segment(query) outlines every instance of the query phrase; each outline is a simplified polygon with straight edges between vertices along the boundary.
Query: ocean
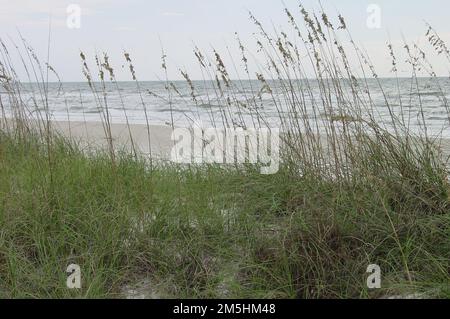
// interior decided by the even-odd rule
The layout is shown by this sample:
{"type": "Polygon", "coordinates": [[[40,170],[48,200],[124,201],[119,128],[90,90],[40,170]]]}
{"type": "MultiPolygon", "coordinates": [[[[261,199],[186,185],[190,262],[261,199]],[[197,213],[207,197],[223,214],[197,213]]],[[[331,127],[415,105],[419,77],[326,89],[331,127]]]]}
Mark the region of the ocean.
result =
{"type": "MultiPolygon", "coordinates": [[[[134,82],[106,83],[104,91],[99,83],[95,83],[97,96],[86,82],[48,83],[47,98],[43,94],[43,84],[29,83],[20,83],[20,97],[31,117],[36,115],[38,109],[43,110],[44,100],[48,100],[48,106],[51,119],[62,121],[101,121],[104,113],[105,97],[112,123],[125,123],[127,115],[129,123],[142,124],[147,122],[144,109],[145,108],[149,124],[164,125],[173,123],[179,127],[194,122],[207,126],[219,126],[225,121],[223,116],[227,116],[228,125],[239,123],[249,125],[255,124],[256,114],[264,117],[269,125],[275,127],[280,124],[280,117],[306,117],[313,127],[318,123],[321,127],[336,110],[323,105],[340,105],[342,109],[350,109],[356,102],[368,108],[377,122],[389,129],[393,129],[391,114],[400,118],[411,131],[420,132],[426,128],[428,135],[450,137],[449,118],[447,101],[450,97],[450,78],[420,78],[416,80],[402,79],[368,79],[366,84],[360,79],[361,101],[354,101],[348,85],[344,85],[343,92],[338,99],[335,94],[327,95],[321,94],[319,83],[315,80],[294,81],[291,90],[278,81],[270,81],[271,92],[264,88],[259,81],[234,81],[236,87],[232,90],[223,89],[223,96],[217,89],[216,84],[210,81],[193,81],[194,95],[188,83],[179,81],[168,84],[164,82],[140,82],[139,86],[134,82]],[[286,100],[286,96],[296,101],[297,106],[304,112],[293,112],[286,100]],[[331,103],[323,103],[325,98],[331,103]],[[230,100],[232,106],[226,106],[230,100]]],[[[13,103],[4,88],[0,88],[0,96],[6,116],[11,116],[13,103]]],[[[334,86],[332,82],[326,85],[334,86]]],[[[367,116],[363,111],[362,117],[367,116]]]]}

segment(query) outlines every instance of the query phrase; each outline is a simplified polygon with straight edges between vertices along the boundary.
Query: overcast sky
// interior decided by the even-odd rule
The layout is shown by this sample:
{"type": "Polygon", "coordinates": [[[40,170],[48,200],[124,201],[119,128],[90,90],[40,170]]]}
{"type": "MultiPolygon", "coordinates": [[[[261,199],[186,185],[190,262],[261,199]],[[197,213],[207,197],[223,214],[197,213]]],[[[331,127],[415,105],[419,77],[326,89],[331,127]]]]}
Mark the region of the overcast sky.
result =
{"type": "MultiPolygon", "coordinates": [[[[80,64],[79,51],[83,50],[90,57],[96,52],[107,51],[116,67],[123,64],[121,54],[124,49],[131,52],[140,80],[154,80],[161,75],[161,41],[168,56],[169,76],[174,79],[178,78],[178,68],[187,68],[194,77],[199,77],[192,51],[194,44],[210,52],[213,46],[223,53],[229,46],[232,53],[235,52],[234,32],[238,31],[244,42],[254,48],[254,41],[251,34],[256,31],[255,27],[249,20],[247,10],[252,11],[261,21],[269,26],[287,26],[282,0],[91,0],[0,0],[0,36],[4,39],[12,38],[17,40],[18,29],[41,57],[46,57],[49,22],[52,17],[50,62],[65,81],[76,81],[83,80],[80,64]],[[81,9],[80,28],[68,28],[67,23],[67,7],[71,4],[77,4],[81,9]]],[[[425,20],[432,24],[439,32],[443,38],[450,41],[450,25],[449,21],[450,0],[321,0],[330,16],[336,16],[338,12],[343,14],[355,39],[369,51],[382,77],[389,74],[389,59],[386,49],[386,42],[389,36],[400,48],[402,36],[409,40],[424,44],[425,20]],[[370,28],[366,25],[369,14],[367,10],[370,4],[376,4],[381,10],[381,28],[370,28]]],[[[447,66],[440,60],[434,60],[434,65],[442,75],[448,74],[447,66]]],[[[284,0],[285,5],[298,15],[298,0],[284,0]]],[[[318,0],[302,1],[306,8],[318,10],[318,0]]],[[[120,80],[128,80],[127,76],[120,74],[120,80]]]]}

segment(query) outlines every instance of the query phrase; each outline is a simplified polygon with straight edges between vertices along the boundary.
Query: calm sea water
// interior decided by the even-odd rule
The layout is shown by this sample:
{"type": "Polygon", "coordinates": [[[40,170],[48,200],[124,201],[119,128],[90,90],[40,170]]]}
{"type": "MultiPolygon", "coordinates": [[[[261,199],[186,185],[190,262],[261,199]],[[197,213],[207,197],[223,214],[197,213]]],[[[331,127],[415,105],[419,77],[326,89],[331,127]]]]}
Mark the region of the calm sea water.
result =
{"type": "MultiPolygon", "coordinates": [[[[150,124],[165,124],[173,122],[177,125],[184,125],[194,121],[200,121],[205,125],[218,125],[221,121],[224,110],[237,122],[243,121],[251,125],[256,113],[262,114],[272,126],[278,126],[279,116],[276,105],[283,105],[283,88],[278,82],[272,82],[273,95],[261,90],[261,84],[257,81],[245,81],[237,83],[239,88],[229,97],[244,104],[254,95],[260,93],[257,103],[250,103],[251,107],[234,107],[230,109],[225,108],[227,96],[221,97],[210,82],[194,82],[195,88],[196,102],[193,101],[190,89],[186,82],[174,82],[178,92],[172,88],[168,93],[165,82],[141,82],[139,91],[135,82],[120,82],[116,85],[110,83],[106,86],[107,100],[112,122],[121,123],[125,122],[125,111],[131,123],[146,123],[143,105],[144,103],[150,124]]],[[[422,130],[420,123],[422,116],[420,104],[422,107],[428,133],[435,135],[440,134],[450,138],[448,114],[446,110],[446,99],[450,99],[450,82],[449,78],[430,79],[420,78],[418,84],[407,79],[380,79],[384,94],[375,79],[368,79],[370,95],[373,101],[373,113],[378,121],[387,127],[391,127],[391,117],[386,103],[388,99],[392,112],[397,116],[402,117],[412,130],[422,130]],[[417,94],[417,84],[421,94],[417,94]]],[[[57,120],[88,121],[100,121],[102,112],[94,94],[86,83],[50,83],[48,89],[48,103],[52,119],[57,120]]],[[[312,104],[320,105],[323,98],[316,81],[309,81],[312,94],[304,93],[302,100],[309,121],[313,123],[326,121],[325,111],[319,105],[319,112],[313,112],[312,104]]],[[[38,105],[42,105],[38,84],[22,84],[21,93],[22,100],[27,104],[31,115],[36,113],[34,103],[35,99],[38,105]]],[[[0,88],[2,101],[7,113],[11,113],[10,102],[4,89],[0,88]]],[[[302,96],[300,88],[307,85],[305,81],[295,83],[297,97],[302,96]]],[[[336,106],[339,102],[335,97],[330,98],[336,106]]],[[[285,107],[282,116],[288,116],[285,107]]]]}

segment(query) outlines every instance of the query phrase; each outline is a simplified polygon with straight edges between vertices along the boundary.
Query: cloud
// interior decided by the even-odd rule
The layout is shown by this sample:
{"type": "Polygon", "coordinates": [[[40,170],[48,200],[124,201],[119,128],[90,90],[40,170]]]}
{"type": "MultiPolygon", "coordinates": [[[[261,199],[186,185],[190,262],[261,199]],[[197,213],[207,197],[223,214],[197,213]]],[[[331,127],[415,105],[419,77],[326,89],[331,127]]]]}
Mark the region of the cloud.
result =
{"type": "Polygon", "coordinates": [[[115,27],[114,30],[114,31],[121,32],[129,32],[136,31],[137,29],[133,27],[130,27],[123,26],[119,27],[115,27]]]}
{"type": "Polygon", "coordinates": [[[69,5],[76,4],[80,6],[82,15],[92,15],[100,6],[112,1],[114,0],[39,0],[41,1],[31,0],[12,1],[10,0],[0,0],[0,7],[2,8],[0,12],[0,26],[33,26],[48,25],[50,16],[51,16],[55,26],[63,25],[67,15],[67,9],[69,5]]]}
{"type": "Polygon", "coordinates": [[[181,17],[185,15],[184,13],[178,12],[164,12],[163,11],[162,16],[171,17],[181,17]]]}

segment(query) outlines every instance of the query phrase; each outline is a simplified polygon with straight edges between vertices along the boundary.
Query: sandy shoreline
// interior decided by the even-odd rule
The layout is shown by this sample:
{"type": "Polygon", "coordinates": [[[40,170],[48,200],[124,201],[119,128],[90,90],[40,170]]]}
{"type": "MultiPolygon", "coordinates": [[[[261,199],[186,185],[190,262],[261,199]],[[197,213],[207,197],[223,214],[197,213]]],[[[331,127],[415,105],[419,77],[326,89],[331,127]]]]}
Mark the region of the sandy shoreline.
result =
{"type": "MultiPolygon", "coordinates": [[[[151,154],[152,158],[165,160],[170,159],[170,154],[173,147],[174,143],[171,139],[171,135],[173,131],[172,127],[168,125],[151,125],[148,127],[144,124],[130,124],[128,128],[127,124],[115,123],[111,125],[111,132],[115,148],[131,150],[131,146],[130,131],[136,150],[145,155],[151,154]],[[150,144],[149,141],[149,132],[150,134],[150,144]]],[[[107,141],[102,122],[62,121],[51,121],[52,129],[64,136],[69,138],[79,143],[82,148],[107,148],[107,141]]],[[[450,157],[450,139],[444,138],[440,138],[437,143],[439,144],[444,157],[450,157]]],[[[3,126],[5,124],[4,119],[0,119],[3,126]]]]}
{"type": "MultiPolygon", "coordinates": [[[[150,125],[149,128],[145,125],[141,124],[130,124],[129,127],[125,124],[111,124],[111,130],[114,146],[121,148],[131,148],[131,143],[130,132],[135,146],[138,151],[143,154],[151,154],[155,158],[168,159],[173,143],[171,140],[172,129],[170,126],[158,125],[150,125]]],[[[52,121],[52,125],[55,130],[64,136],[68,137],[84,146],[93,147],[107,147],[107,141],[102,122],[52,121]]]]}
{"type": "MultiPolygon", "coordinates": [[[[106,142],[104,130],[101,122],[57,121],[52,121],[52,124],[56,130],[65,136],[70,137],[76,140],[93,145],[105,146],[106,142]]],[[[149,125],[152,154],[153,156],[164,157],[168,156],[173,145],[173,141],[171,141],[172,127],[168,125],[149,125]]],[[[130,124],[130,129],[133,140],[138,149],[145,154],[149,154],[148,130],[146,124],[130,124]]],[[[111,124],[111,130],[116,146],[130,146],[130,135],[126,124],[111,124]]],[[[440,138],[439,143],[443,153],[450,156],[450,139],[446,138],[440,138]]]]}

